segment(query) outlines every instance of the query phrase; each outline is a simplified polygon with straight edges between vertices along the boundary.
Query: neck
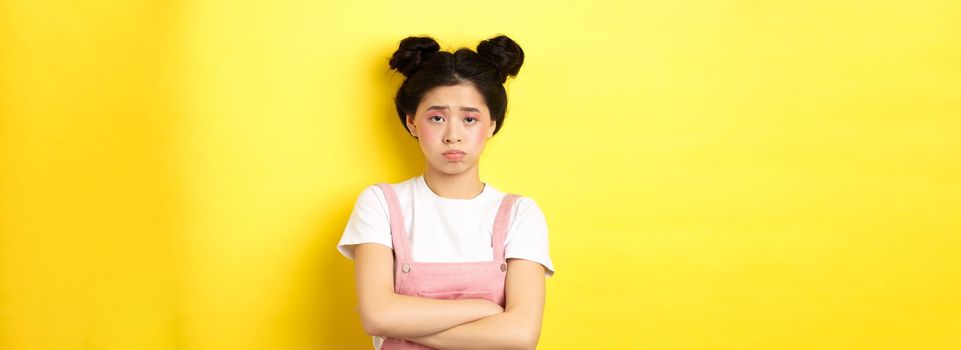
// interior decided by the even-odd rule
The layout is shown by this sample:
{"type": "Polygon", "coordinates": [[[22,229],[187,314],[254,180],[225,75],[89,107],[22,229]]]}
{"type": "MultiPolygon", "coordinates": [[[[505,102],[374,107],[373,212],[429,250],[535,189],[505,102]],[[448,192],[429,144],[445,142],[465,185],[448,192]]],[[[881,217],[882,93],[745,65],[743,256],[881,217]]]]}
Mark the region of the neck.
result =
{"type": "Polygon", "coordinates": [[[458,174],[448,174],[432,168],[429,165],[423,176],[430,190],[440,197],[455,199],[471,199],[476,197],[484,190],[484,184],[480,181],[476,165],[471,170],[458,174]]]}

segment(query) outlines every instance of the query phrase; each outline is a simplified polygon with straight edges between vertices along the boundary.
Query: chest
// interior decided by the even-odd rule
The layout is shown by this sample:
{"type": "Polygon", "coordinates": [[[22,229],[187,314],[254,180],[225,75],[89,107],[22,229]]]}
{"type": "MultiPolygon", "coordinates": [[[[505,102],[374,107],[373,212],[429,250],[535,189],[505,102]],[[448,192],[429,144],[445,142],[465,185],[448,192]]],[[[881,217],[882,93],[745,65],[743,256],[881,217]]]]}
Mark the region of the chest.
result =
{"type": "Polygon", "coordinates": [[[455,262],[488,261],[493,260],[492,234],[494,222],[497,212],[497,205],[461,206],[439,205],[425,201],[419,202],[414,200],[406,207],[402,206],[413,260],[423,262],[455,262]]]}

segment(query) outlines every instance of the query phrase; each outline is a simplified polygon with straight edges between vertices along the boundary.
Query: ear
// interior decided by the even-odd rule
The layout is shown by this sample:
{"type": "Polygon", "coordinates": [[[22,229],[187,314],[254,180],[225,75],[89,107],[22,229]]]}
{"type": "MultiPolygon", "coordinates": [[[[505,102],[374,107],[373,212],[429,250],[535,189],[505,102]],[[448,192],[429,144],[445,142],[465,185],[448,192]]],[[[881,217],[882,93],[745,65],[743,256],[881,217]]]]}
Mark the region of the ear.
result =
{"type": "Polygon", "coordinates": [[[494,120],[491,121],[491,126],[490,126],[487,138],[489,139],[490,138],[494,135],[494,131],[496,130],[496,121],[494,120]]]}
{"type": "Polygon", "coordinates": [[[408,129],[409,129],[412,136],[417,137],[417,133],[416,126],[414,123],[414,116],[410,115],[411,114],[406,114],[406,122],[408,129]]]}

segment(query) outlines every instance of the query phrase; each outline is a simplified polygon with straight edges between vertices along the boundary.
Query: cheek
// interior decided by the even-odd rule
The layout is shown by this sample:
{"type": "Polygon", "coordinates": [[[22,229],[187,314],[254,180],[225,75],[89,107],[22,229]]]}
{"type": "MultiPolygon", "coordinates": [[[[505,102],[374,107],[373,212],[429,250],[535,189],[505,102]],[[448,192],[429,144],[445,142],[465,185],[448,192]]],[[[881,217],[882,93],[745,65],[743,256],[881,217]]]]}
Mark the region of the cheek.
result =
{"type": "Polygon", "coordinates": [[[422,126],[418,126],[418,133],[422,139],[423,138],[430,140],[434,139],[437,133],[437,130],[426,125],[422,126]]]}
{"type": "Polygon", "coordinates": [[[487,134],[489,130],[488,129],[477,127],[479,128],[475,128],[474,133],[474,139],[479,141],[480,142],[484,142],[487,136],[487,134]]]}

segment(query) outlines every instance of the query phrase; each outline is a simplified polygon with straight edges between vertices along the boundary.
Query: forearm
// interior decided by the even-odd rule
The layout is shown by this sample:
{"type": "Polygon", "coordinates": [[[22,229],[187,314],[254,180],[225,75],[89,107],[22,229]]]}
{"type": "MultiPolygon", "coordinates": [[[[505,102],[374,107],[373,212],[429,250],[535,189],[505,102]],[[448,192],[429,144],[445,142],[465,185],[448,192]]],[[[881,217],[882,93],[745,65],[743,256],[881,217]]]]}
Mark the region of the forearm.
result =
{"type": "Polygon", "coordinates": [[[376,320],[371,335],[378,335],[387,337],[406,338],[418,337],[437,333],[459,325],[474,321],[502,312],[497,305],[485,300],[473,299],[451,300],[434,299],[410,296],[401,294],[394,294],[385,301],[382,306],[373,310],[368,310],[376,320]]]}
{"type": "Polygon", "coordinates": [[[530,318],[519,313],[505,312],[461,325],[436,333],[420,337],[406,338],[415,342],[435,348],[442,349],[470,350],[475,349],[534,349],[538,340],[540,323],[532,324],[530,318]]]}

